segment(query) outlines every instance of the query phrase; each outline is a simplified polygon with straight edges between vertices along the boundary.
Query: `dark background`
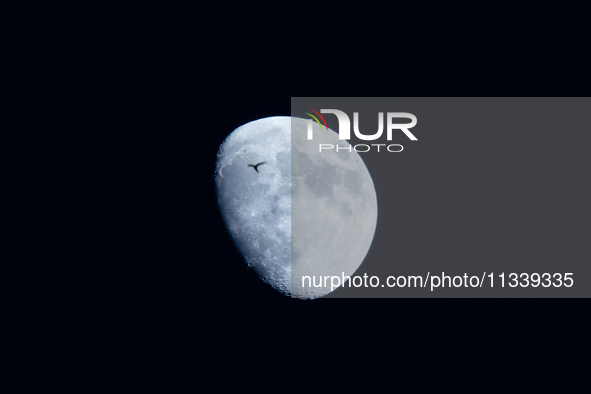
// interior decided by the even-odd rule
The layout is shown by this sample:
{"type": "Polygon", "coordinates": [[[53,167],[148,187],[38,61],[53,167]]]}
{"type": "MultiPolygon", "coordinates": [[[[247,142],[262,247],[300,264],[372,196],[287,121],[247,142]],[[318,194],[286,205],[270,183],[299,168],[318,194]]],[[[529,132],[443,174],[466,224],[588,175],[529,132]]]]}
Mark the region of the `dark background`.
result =
{"type": "MultiPolygon", "coordinates": [[[[321,29],[323,38],[300,34],[319,31],[314,21],[284,16],[257,21],[245,18],[240,9],[222,15],[212,8],[95,6],[64,7],[30,5],[24,10],[6,10],[4,97],[8,165],[7,212],[16,219],[8,221],[5,302],[11,364],[21,370],[21,384],[55,384],[63,388],[123,387],[130,390],[144,382],[156,387],[219,387],[230,382],[257,383],[257,374],[274,365],[269,375],[282,378],[305,375],[305,382],[327,377],[332,367],[339,366],[339,381],[357,375],[360,361],[384,377],[416,365],[457,363],[458,367],[479,353],[530,345],[529,360],[548,353],[536,345],[586,325],[586,300],[320,300],[305,302],[281,296],[250,273],[228,238],[217,211],[213,179],[216,150],[228,133],[246,122],[268,116],[289,114],[291,96],[588,96],[591,87],[575,25],[564,41],[540,28],[519,36],[506,26],[521,19],[512,16],[499,34],[492,34],[496,19],[418,30],[398,19],[396,31],[386,20],[361,34],[355,29],[321,29]],[[491,28],[476,36],[471,30],[483,25],[491,28]],[[423,354],[406,347],[429,345],[423,354]],[[384,365],[378,353],[390,355],[384,365]],[[314,366],[299,374],[299,366],[314,366]]],[[[523,359],[509,358],[497,368],[501,375],[522,368],[523,359]]],[[[582,349],[571,335],[563,335],[559,349],[582,349]]]]}

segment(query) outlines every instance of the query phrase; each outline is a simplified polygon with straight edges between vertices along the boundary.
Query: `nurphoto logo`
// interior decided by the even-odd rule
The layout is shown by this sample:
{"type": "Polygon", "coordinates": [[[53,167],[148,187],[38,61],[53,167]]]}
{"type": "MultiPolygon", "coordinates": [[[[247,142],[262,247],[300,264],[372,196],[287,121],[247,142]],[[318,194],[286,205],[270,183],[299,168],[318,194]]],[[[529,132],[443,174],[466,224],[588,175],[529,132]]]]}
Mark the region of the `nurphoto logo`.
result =
{"type": "MultiPolygon", "coordinates": [[[[313,119],[308,119],[307,128],[307,140],[313,140],[313,122],[316,121],[322,131],[323,126],[328,130],[327,124],[321,113],[336,115],[339,124],[339,128],[338,132],[340,140],[349,140],[351,137],[351,124],[349,116],[343,111],[335,109],[321,109],[320,112],[310,108],[303,107],[315,113],[304,112],[313,119]],[[323,124],[319,123],[321,119],[323,124]]],[[[401,112],[387,112],[385,117],[386,119],[386,139],[391,142],[394,130],[402,131],[412,142],[418,140],[415,136],[409,129],[417,125],[417,117],[411,113],[401,112]],[[394,119],[408,119],[411,123],[393,123],[394,119]]],[[[384,112],[378,112],[378,130],[373,134],[362,134],[359,128],[359,112],[353,112],[353,129],[355,136],[361,140],[368,141],[374,141],[381,137],[384,131],[384,112]]],[[[368,152],[372,148],[367,144],[357,144],[352,147],[357,152],[368,152]]],[[[391,144],[386,147],[387,152],[402,152],[403,146],[399,144],[391,144]]],[[[319,144],[319,151],[335,149],[335,146],[331,144],[319,144]]],[[[350,152],[352,146],[343,147],[336,145],[336,152],[346,150],[350,152]]],[[[370,144],[376,147],[378,152],[380,152],[380,147],[387,145],[385,144],[370,144]]]]}

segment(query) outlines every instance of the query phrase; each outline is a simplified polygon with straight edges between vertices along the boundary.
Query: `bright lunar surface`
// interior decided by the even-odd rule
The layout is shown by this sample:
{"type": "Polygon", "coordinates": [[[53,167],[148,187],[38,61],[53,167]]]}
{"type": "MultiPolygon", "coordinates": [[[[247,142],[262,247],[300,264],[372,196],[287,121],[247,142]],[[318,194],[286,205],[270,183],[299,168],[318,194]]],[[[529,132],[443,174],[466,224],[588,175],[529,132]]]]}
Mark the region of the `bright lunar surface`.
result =
{"type": "Polygon", "coordinates": [[[346,140],[339,140],[337,133],[314,124],[312,141],[307,139],[307,120],[293,117],[270,117],[248,123],[238,128],[228,136],[219,149],[216,166],[215,180],[220,212],[230,235],[248,265],[267,283],[284,294],[303,299],[317,298],[334,291],[336,282],[325,276],[352,276],[365,258],[374,236],[377,219],[377,201],[372,179],[361,157],[350,146],[346,140]],[[331,144],[341,148],[319,151],[319,144],[331,144]]]}

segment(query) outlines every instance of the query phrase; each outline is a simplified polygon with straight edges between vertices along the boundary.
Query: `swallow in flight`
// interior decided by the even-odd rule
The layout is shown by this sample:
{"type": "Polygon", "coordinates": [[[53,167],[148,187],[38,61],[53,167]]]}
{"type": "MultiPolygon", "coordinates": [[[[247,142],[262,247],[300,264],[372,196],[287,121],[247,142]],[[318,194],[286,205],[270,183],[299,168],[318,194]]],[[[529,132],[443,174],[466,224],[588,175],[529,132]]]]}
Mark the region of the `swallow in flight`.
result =
{"type": "Polygon", "coordinates": [[[255,165],[249,164],[248,163],[248,167],[253,167],[257,173],[259,173],[258,169],[258,165],[259,166],[266,163],[267,162],[261,162],[255,165]]]}

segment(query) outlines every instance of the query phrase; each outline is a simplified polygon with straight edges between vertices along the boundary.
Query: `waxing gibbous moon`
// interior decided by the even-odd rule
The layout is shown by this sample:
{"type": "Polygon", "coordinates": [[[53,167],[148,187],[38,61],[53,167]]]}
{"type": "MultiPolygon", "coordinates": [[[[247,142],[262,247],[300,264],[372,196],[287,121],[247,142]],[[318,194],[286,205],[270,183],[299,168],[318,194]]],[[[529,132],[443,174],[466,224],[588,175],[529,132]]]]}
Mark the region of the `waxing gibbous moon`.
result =
{"type": "Polygon", "coordinates": [[[248,265],[267,283],[284,294],[303,299],[311,299],[323,296],[334,290],[334,285],[328,277],[337,276],[341,278],[353,275],[367,254],[374,236],[377,220],[377,199],[372,179],[362,159],[345,140],[339,140],[337,133],[313,124],[313,140],[307,138],[308,123],[306,119],[291,117],[270,117],[248,123],[234,130],[221,145],[217,156],[215,182],[219,209],[232,240],[248,265]],[[319,150],[319,144],[330,144],[340,149],[319,150]]]}

